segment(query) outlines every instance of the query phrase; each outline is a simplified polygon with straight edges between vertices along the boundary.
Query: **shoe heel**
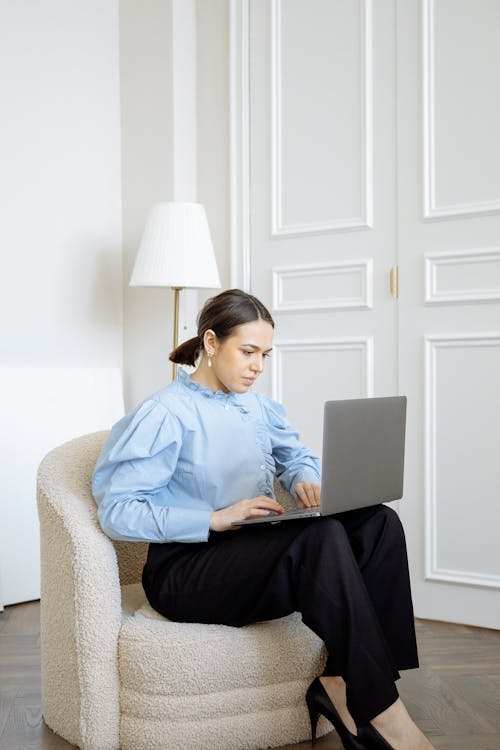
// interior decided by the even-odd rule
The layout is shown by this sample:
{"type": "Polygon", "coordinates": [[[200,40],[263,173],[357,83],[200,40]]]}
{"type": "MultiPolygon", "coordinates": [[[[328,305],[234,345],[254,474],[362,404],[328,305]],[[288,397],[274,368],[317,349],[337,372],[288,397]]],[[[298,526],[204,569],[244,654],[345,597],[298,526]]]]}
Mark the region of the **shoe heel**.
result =
{"type": "Polygon", "coordinates": [[[311,742],[313,747],[316,742],[316,736],[317,724],[319,716],[319,713],[312,705],[308,704],[308,708],[311,726],[311,742]]]}
{"type": "Polygon", "coordinates": [[[316,678],[309,687],[306,694],[306,702],[309,713],[311,724],[312,746],[316,741],[316,736],[318,717],[322,715],[331,722],[338,734],[345,750],[364,750],[364,746],[358,743],[358,738],[349,731],[341,719],[335,707],[331,702],[319,678],[316,678]]]}

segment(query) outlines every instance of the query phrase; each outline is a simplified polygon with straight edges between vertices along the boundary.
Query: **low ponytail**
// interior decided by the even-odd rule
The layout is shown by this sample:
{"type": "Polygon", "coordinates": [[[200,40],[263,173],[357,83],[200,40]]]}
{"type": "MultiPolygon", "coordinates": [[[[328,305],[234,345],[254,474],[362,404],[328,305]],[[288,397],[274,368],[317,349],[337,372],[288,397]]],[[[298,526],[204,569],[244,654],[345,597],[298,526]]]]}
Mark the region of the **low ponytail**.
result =
{"type": "Polygon", "coordinates": [[[199,355],[202,349],[202,344],[198,336],[196,336],[182,343],[170,353],[169,360],[178,364],[194,366],[199,355]]]}

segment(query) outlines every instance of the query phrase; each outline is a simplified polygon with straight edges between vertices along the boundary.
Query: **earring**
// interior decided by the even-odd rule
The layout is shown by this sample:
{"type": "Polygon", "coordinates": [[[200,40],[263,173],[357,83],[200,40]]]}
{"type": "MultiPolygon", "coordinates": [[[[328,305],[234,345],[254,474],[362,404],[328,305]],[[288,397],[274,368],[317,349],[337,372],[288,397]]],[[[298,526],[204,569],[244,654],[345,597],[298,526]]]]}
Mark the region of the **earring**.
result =
{"type": "Polygon", "coordinates": [[[208,367],[210,368],[212,367],[212,363],[211,359],[212,355],[208,354],[207,357],[208,355],[208,367]]]}

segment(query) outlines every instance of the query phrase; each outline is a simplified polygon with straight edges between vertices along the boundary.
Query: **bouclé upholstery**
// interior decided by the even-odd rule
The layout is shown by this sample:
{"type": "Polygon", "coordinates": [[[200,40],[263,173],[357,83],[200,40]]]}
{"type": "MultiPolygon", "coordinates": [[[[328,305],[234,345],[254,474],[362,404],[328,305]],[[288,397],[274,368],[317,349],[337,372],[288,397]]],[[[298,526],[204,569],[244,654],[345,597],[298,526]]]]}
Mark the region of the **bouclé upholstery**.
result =
{"type": "MultiPolygon", "coordinates": [[[[40,464],[38,476],[38,504],[41,539],[41,609],[42,711],[46,724],[68,741],[85,750],[247,750],[280,746],[310,738],[310,726],[304,698],[308,684],[322,671],[326,656],[323,642],[303,624],[299,614],[242,628],[171,622],[152,610],[139,583],[148,544],[113,542],[101,531],[91,490],[91,474],[107,433],[97,433],[76,439],[50,452],[40,464]]],[[[322,718],[319,729],[322,735],[332,727],[322,718]]],[[[293,501],[283,492],[278,498],[287,506],[293,501]]]]}

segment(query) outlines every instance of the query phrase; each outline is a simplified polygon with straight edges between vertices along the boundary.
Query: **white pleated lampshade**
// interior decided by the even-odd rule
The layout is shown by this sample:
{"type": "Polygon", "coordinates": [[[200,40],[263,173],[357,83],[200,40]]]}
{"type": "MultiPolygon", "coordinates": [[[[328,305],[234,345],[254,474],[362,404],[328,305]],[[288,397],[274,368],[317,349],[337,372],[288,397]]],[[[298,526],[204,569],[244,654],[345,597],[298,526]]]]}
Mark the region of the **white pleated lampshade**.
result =
{"type": "Polygon", "coordinates": [[[204,207],[198,203],[176,202],[164,202],[154,206],[150,213],[139,248],[129,286],[136,286],[206,288],[220,288],[220,281],[208,223],[204,207]]]}

